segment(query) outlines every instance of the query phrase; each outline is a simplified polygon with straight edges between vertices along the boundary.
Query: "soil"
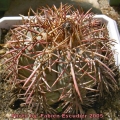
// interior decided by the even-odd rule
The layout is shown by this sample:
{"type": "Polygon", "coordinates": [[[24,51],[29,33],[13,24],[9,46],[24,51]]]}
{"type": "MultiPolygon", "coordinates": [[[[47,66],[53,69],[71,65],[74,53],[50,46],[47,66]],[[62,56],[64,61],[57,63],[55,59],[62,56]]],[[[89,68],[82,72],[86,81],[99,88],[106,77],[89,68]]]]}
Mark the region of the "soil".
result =
{"type": "MultiPolygon", "coordinates": [[[[35,115],[31,117],[34,117],[34,118],[31,118],[29,117],[25,119],[20,116],[17,117],[19,118],[14,118],[13,114],[14,115],[21,115],[34,114],[31,111],[26,108],[22,109],[24,108],[19,108],[15,110],[11,109],[9,106],[11,99],[11,98],[14,99],[14,98],[11,94],[9,84],[8,82],[10,81],[4,81],[4,74],[3,69],[4,68],[0,67],[0,120],[30,120],[34,119],[35,120],[36,115],[35,117],[35,115]]],[[[99,108],[101,113],[105,116],[104,117],[102,120],[120,120],[120,94],[119,92],[114,95],[113,99],[111,99],[108,101],[106,101],[110,98],[108,97],[104,102],[102,107],[100,108],[99,108]]],[[[116,7],[114,6],[110,6],[108,2],[108,0],[98,0],[99,5],[101,13],[106,15],[112,18],[117,22],[119,30],[120,32],[120,6],[116,7]]],[[[89,114],[91,113],[86,113],[89,114]]],[[[38,119],[40,120],[40,118],[38,119]]]]}
{"type": "Polygon", "coordinates": [[[98,0],[98,1],[100,8],[101,11],[103,15],[104,14],[111,18],[117,22],[119,31],[120,31],[120,5],[118,6],[110,6],[108,2],[108,0],[98,0]]]}

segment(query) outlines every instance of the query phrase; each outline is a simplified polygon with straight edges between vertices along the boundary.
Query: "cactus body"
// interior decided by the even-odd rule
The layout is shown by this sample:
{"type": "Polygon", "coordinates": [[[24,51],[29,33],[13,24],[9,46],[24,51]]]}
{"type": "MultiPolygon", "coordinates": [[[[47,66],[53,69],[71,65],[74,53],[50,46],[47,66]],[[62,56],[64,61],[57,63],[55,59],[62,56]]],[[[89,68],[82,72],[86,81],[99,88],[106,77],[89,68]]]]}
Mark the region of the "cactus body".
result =
{"type": "Polygon", "coordinates": [[[106,93],[111,94],[111,91],[115,91],[118,89],[117,82],[115,78],[117,68],[114,63],[113,50],[112,52],[111,47],[114,41],[109,39],[107,30],[106,25],[96,19],[93,18],[94,14],[92,14],[89,10],[86,14],[82,11],[77,10],[73,10],[73,7],[68,5],[63,5],[61,4],[59,9],[54,6],[51,8],[38,8],[37,14],[32,10],[34,17],[28,17],[27,21],[23,16],[23,25],[15,25],[13,29],[11,29],[11,35],[9,40],[6,40],[9,49],[3,56],[5,59],[4,64],[9,72],[7,76],[10,80],[11,85],[13,88],[19,86],[19,90],[17,94],[17,98],[24,100],[26,105],[31,109],[41,113],[53,113],[58,112],[61,108],[64,113],[83,113],[83,106],[91,106],[96,100],[97,96],[102,97],[106,93]],[[61,101],[56,108],[51,106],[58,102],[61,101]]]}

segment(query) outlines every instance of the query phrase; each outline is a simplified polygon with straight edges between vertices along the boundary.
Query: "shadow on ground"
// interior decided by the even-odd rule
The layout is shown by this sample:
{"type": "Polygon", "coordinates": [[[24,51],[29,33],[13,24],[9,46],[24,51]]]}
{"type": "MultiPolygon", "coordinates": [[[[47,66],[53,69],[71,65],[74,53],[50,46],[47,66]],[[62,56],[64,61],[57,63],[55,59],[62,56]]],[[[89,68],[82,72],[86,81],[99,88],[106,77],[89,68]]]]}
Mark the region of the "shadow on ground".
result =
{"type": "Polygon", "coordinates": [[[118,6],[112,6],[115,11],[120,15],[120,5],[118,6]]]}
{"type": "Polygon", "coordinates": [[[101,12],[101,11],[97,5],[97,9],[96,6],[94,8],[93,4],[92,4],[86,1],[89,1],[87,0],[82,1],[80,0],[73,1],[71,0],[23,0],[25,1],[21,0],[11,0],[11,3],[9,8],[8,11],[5,12],[4,16],[19,16],[19,14],[26,15],[28,15],[28,11],[30,7],[34,10],[37,10],[35,9],[41,6],[45,6],[47,5],[51,7],[53,4],[57,6],[58,7],[59,7],[61,2],[64,4],[67,3],[73,5],[75,7],[82,7],[84,11],[86,11],[90,9],[91,8],[92,8],[92,12],[94,12],[96,14],[100,14],[101,12]],[[84,2],[85,1],[87,2],[84,2]]]}

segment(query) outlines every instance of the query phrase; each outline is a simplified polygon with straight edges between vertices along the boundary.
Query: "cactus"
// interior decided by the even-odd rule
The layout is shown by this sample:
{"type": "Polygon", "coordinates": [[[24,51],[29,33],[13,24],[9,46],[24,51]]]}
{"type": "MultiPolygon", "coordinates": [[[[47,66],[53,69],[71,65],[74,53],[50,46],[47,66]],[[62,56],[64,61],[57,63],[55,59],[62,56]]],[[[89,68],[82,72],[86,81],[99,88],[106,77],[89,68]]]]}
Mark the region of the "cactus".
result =
{"type": "Polygon", "coordinates": [[[97,97],[102,98],[106,93],[110,94],[118,89],[116,77],[118,68],[115,66],[114,55],[113,57],[114,52],[111,50],[111,46],[114,44],[114,40],[110,40],[109,37],[106,25],[100,21],[94,18],[94,14],[90,12],[90,10],[85,13],[81,10],[76,9],[72,6],[67,4],[63,5],[61,4],[58,9],[54,4],[52,8],[48,7],[44,7],[38,8],[36,13],[30,8],[29,14],[31,11],[34,15],[32,17],[28,15],[28,19],[25,19],[22,15],[23,21],[23,25],[14,25],[10,32],[9,37],[6,38],[6,42],[5,46],[7,49],[6,53],[1,56],[5,59],[3,63],[8,74],[7,73],[6,79],[9,79],[9,84],[11,84],[11,88],[13,92],[17,87],[16,98],[17,99],[25,101],[20,106],[26,105],[30,109],[38,113],[48,113],[52,114],[61,111],[65,113],[84,113],[83,108],[88,106],[92,106],[97,99],[97,97]],[[57,103],[58,104],[56,107],[52,107],[57,103]]]}

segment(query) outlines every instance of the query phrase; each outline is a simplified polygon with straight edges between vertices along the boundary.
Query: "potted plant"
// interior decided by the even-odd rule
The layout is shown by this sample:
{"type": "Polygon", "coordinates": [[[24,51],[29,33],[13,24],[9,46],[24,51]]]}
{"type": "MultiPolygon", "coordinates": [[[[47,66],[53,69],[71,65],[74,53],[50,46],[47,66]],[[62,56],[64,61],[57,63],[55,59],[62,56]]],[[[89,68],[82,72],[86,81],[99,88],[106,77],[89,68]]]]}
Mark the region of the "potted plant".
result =
{"type": "MultiPolygon", "coordinates": [[[[84,107],[92,106],[99,96],[100,99],[106,95],[104,94],[111,94],[119,89],[118,86],[118,82],[115,78],[118,73],[118,67],[120,64],[120,57],[119,53],[120,49],[119,38],[119,34],[116,26],[116,22],[104,15],[95,15],[89,11],[85,13],[80,10],[73,10],[73,7],[68,5],[62,5],[62,3],[58,9],[56,6],[44,8],[38,8],[38,12],[34,12],[31,8],[31,10],[35,16],[22,17],[5,17],[0,20],[0,27],[11,29],[6,36],[5,43],[3,47],[5,51],[1,57],[3,59],[4,59],[2,64],[7,72],[6,79],[10,79],[8,81],[15,96],[15,100],[10,103],[10,107],[14,109],[14,105],[16,101],[21,101],[19,106],[28,106],[29,109],[34,111],[37,113],[41,113],[41,117],[45,117],[45,114],[51,114],[51,115],[60,113],[79,114],[84,113],[84,107]],[[111,33],[111,28],[114,29],[114,34],[111,33]]],[[[61,116],[55,116],[59,118],[61,116]]],[[[50,116],[51,118],[54,116],[50,116]]]]}

